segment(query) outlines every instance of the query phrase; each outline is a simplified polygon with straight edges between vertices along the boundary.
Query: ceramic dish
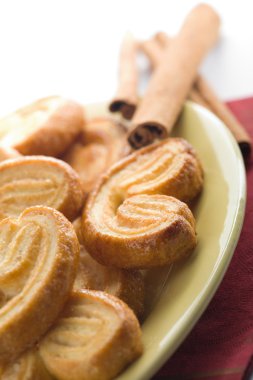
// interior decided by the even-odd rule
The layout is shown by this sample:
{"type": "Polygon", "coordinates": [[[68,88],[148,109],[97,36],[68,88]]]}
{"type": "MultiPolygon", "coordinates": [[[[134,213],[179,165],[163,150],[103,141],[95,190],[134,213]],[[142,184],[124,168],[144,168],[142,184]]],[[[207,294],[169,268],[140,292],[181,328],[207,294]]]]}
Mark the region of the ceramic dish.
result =
{"type": "MultiPolygon", "coordinates": [[[[237,143],[220,120],[204,108],[188,101],[185,107],[178,124],[173,133],[176,136],[184,137],[195,147],[203,164],[205,175],[204,190],[194,206],[193,211],[197,222],[198,244],[192,256],[182,263],[173,266],[172,270],[166,269],[161,271],[160,276],[162,280],[159,286],[156,280],[151,286],[162,289],[158,302],[153,306],[142,326],[143,331],[144,353],[142,357],[124,371],[118,380],[140,380],[149,379],[174,352],[195,324],[209,303],[224,275],[233,254],[241,230],[244,214],[246,192],[244,164],[237,143]]],[[[103,116],[106,112],[106,105],[95,105],[88,107],[88,116],[103,116]]]]}

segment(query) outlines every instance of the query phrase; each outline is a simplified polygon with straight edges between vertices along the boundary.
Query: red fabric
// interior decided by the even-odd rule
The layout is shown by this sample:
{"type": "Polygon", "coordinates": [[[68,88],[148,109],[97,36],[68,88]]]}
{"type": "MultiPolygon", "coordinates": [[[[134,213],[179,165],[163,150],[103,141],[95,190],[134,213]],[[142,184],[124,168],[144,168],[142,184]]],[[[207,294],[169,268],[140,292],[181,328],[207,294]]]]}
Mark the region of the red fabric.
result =
{"type": "MultiPolygon", "coordinates": [[[[253,372],[253,361],[252,357],[253,351],[253,159],[251,158],[247,164],[247,199],[245,219],[241,235],[233,258],[226,274],[220,286],[213,299],[197,324],[187,338],[176,352],[153,379],[180,380],[205,379],[210,380],[248,380],[253,378],[249,377],[249,373],[253,372]]],[[[253,139],[253,97],[241,100],[229,102],[228,106],[246,128],[253,139]]]]}

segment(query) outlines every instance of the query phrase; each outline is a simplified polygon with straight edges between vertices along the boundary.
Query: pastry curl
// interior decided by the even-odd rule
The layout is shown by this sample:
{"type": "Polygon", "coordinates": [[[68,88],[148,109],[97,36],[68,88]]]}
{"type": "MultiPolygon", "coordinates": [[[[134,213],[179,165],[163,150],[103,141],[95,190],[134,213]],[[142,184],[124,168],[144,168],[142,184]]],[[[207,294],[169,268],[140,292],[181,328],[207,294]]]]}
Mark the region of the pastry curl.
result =
{"type": "Polygon", "coordinates": [[[53,96],[41,99],[27,106],[22,108],[0,120],[0,142],[3,147],[10,147],[18,150],[21,154],[28,155],[41,155],[58,156],[66,151],[69,146],[74,140],[80,132],[84,123],[84,110],[82,106],[72,101],[56,96],[53,96]]]}
{"type": "Polygon", "coordinates": [[[49,373],[46,368],[36,349],[31,349],[33,350],[29,350],[18,358],[15,362],[10,363],[8,366],[3,369],[2,374],[0,371],[1,380],[53,380],[53,377],[49,373]]]}
{"type": "Polygon", "coordinates": [[[136,318],[132,312],[123,302],[112,296],[102,292],[85,290],[85,291],[73,293],[63,312],[62,316],[55,327],[51,329],[42,341],[40,345],[40,353],[48,370],[59,380],[108,380],[113,378],[123,370],[125,366],[134,360],[142,353],[141,332],[139,324],[136,318]]]}
{"type": "Polygon", "coordinates": [[[0,365],[15,359],[26,349],[33,345],[47,330],[56,319],[71,291],[76,273],[79,253],[79,245],[72,225],[62,214],[55,210],[47,207],[38,206],[26,209],[18,219],[5,218],[0,224],[0,292],[1,296],[0,315],[0,365]]]}
{"type": "Polygon", "coordinates": [[[143,316],[144,308],[144,279],[142,273],[136,270],[127,270],[105,266],[100,264],[90,256],[82,244],[80,247],[80,257],[77,274],[73,289],[77,291],[85,289],[106,291],[105,292],[117,297],[124,301],[135,313],[139,317],[143,316]]]}
{"type": "Polygon", "coordinates": [[[43,205],[55,208],[63,213],[68,219],[73,219],[81,209],[84,197],[80,181],[78,176],[70,166],[60,160],[49,157],[37,156],[27,156],[4,161],[0,165],[0,219],[7,217],[17,217],[25,208],[37,205],[43,205]]]}
{"type": "Polygon", "coordinates": [[[196,246],[195,220],[187,205],[172,197],[176,197],[188,202],[200,192],[203,182],[203,171],[192,147],[185,140],[176,138],[168,140],[138,151],[120,162],[110,169],[90,196],[83,213],[83,232],[84,243],[89,253],[100,263],[125,268],[147,268],[171,263],[187,255],[196,246]]]}
{"type": "Polygon", "coordinates": [[[92,190],[100,175],[104,173],[109,167],[123,157],[127,152],[126,131],[123,125],[113,119],[105,118],[94,118],[86,124],[80,139],[74,143],[62,158],[65,161],[78,173],[81,179],[84,191],[88,193],[92,190]]]}

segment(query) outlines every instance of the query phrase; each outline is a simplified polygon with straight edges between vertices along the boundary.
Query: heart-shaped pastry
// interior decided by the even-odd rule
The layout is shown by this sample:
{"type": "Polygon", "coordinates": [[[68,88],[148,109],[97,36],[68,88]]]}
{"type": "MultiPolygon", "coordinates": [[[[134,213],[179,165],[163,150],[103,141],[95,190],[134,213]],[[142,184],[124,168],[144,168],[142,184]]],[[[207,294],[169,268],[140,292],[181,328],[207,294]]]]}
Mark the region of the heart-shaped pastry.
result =
{"type": "Polygon", "coordinates": [[[4,219],[0,224],[0,364],[7,362],[15,358],[26,349],[39,340],[55,320],[62,308],[72,288],[77,268],[79,252],[79,244],[72,225],[62,214],[55,210],[47,207],[38,206],[26,209],[18,219],[4,219]]]}
{"type": "Polygon", "coordinates": [[[81,179],[84,191],[87,193],[93,189],[95,183],[100,175],[104,173],[110,166],[121,158],[127,153],[126,130],[123,125],[113,119],[105,118],[96,118],[87,122],[80,138],[70,148],[63,157],[63,160],[73,167],[79,175],[81,179]]]}
{"type": "Polygon", "coordinates": [[[125,366],[134,360],[142,353],[141,332],[139,324],[132,311],[121,301],[115,297],[102,292],[85,290],[85,291],[73,293],[64,310],[62,316],[55,327],[51,329],[42,341],[40,345],[40,353],[48,370],[59,380],[108,380],[113,378],[123,370],[125,366]]]}
{"type": "Polygon", "coordinates": [[[142,273],[137,270],[126,270],[118,268],[105,266],[100,264],[90,256],[82,244],[80,247],[80,258],[76,277],[73,289],[79,291],[85,289],[104,291],[117,297],[124,301],[135,313],[139,317],[143,316],[144,308],[144,279],[142,273]]]}
{"type": "Polygon", "coordinates": [[[199,161],[193,149],[186,141],[177,138],[167,140],[140,150],[123,160],[110,169],[91,194],[83,212],[83,234],[84,244],[89,252],[96,260],[105,265],[111,265],[123,268],[147,268],[171,263],[189,254],[196,245],[195,220],[188,206],[179,200],[189,201],[200,192],[203,182],[203,172],[199,161]]]}
{"type": "Polygon", "coordinates": [[[64,152],[74,140],[83,127],[84,121],[84,110],[82,106],[72,101],[56,96],[53,96],[41,99],[27,106],[22,108],[0,120],[0,142],[1,146],[14,148],[24,155],[28,155],[39,154],[53,156],[58,156],[64,152]]]}
{"type": "Polygon", "coordinates": [[[83,204],[84,196],[79,177],[69,165],[60,160],[49,157],[39,156],[26,156],[4,161],[0,165],[0,219],[7,217],[17,217],[25,208],[37,205],[45,205],[56,209],[62,212],[67,218],[72,219],[78,214],[83,204]]]}

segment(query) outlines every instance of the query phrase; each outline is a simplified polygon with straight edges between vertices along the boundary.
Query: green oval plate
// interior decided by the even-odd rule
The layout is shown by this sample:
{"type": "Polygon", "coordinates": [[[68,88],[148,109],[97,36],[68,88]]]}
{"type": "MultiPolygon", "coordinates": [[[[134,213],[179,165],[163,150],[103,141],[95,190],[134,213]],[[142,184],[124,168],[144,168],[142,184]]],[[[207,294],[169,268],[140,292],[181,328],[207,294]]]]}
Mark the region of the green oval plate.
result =
{"type": "MultiPolygon", "coordinates": [[[[172,267],[164,282],[164,271],[162,277],[162,290],[158,302],[154,305],[142,326],[143,333],[144,351],[143,355],[116,379],[121,380],[140,380],[149,379],[164,363],[174,352],[196,323],[212,298],[225,273],[231,259],[239,237],[243,221],[246,196],[246,185],[244,163],[238,146],[231,134],[220,120],[210,112],[202,107],[187,101],[180,119],[172,134],[185,138],[195,147],[203,164],[205,175],[204,190],[194,206],[193,211],[197,222],[198,244],[193,254],[185,261],[172,267]]],[[[106,105],[100,105],[87,106],[88,116],[102,116],[107,114],[106,105]]]]}

